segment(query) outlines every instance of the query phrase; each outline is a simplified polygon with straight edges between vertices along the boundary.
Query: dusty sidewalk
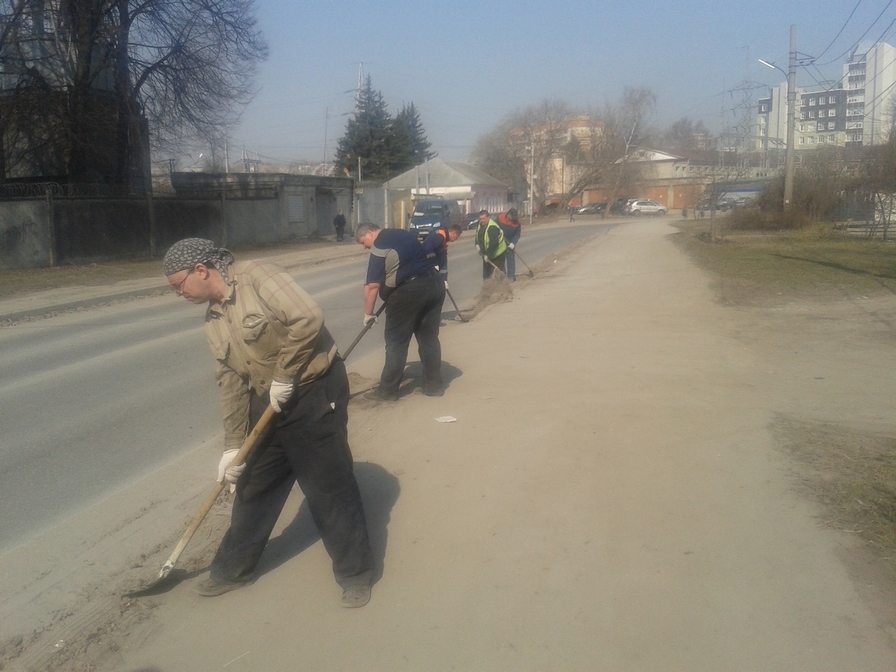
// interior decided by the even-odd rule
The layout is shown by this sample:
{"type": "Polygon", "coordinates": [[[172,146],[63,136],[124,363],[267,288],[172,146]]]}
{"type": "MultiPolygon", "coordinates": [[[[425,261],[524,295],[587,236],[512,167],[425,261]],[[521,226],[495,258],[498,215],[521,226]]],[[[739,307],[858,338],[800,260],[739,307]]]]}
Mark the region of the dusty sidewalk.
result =
{"type": "MultiPolygon", "coordinates": [[[[743,337],[750,316],[715,305],[705,279],[666,237],[673,232],[662,221],[635,221],[619,226],[577,251],[567,262],[519,288],[513,302],[494,306],[468,324],[450,324],[443,332],[443,356],[452,383],[444,399],[411,395],[394,404],[352,404],[352,442],[382,574],[368,607],[355,611],[340,610],[328,560],[295,496],[280,523],[287,530],[271,544],[256,585],[212,600],[192,595],[188,581],[155,601],[151,620],[115,637],[119,670],[561,670],[892,670],[896,665],[891,626],[861,597],[841,558],[854,541],[818,526],[815,507],[792,491],[786,458],[776,447],[769,428],[786,407],[786,384],[772,391],[773,380],[790,381],[798,372],[771,368],[763,348],[743,337]],[[446,414],[458,419],[448,425],[433,419],[446,414]]],[[[381,361],[376,357],[354,363],[355,380],[376,378],[381,361]]]]}

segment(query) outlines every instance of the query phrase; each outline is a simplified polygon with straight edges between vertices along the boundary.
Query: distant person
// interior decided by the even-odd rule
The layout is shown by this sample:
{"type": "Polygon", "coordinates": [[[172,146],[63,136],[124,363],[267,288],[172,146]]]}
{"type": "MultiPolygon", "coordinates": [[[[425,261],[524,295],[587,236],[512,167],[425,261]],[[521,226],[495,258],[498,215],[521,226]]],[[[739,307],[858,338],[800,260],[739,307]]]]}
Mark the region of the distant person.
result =
{"type": "Polygon", "coordinates": [[[439,338],[442,305],[445,297],[445,289],[416,236],[402,229],[383,229],[372,223],[358,224],[355,234],[356,241],[370,251],[364,294],[364,326],[376,321],[374,313],[377,295],[385,302],[386,322],[384,332],[386,355],[379,386],[368,395],[375,400],[392,401],[399,399],[399,389],[404,373],[411,336],[416,338],[420,360],[423,368],[423,393],[429,396],[443,396],[441,372],[441,348],[439,338]]]}
{"type": "Polygon", "coordinates": [[[506,274],[505,266],[506,252],[508,248],[501,228],[495,221],[491,219],[488,211],[483,209],[479,214],[479,221],[474,242],[478,252],[483,259],[483,280],[489,280],[492,276],[495,268],[506,274]]]}
{"type": "Polygon", "coordinates": [[[444,285],[446,290],[448,289],[448,259],[447,250],[448,246],[459,238],[463,231],[462,227],[458,224],[453,224],[445,228],[440,228],[428,235],[421,244],[426,255],[433,265],[444,285]]]}
{"type": "Polygon", "coordinates": [[[336,217],[334,218],[333,223],[336,233],[336,238],[337,242],[342,242],[344,238],[344,232],[346,225],[346,218],[344,215],[343,210],[339,209],[336,217]]]}
{"type": "Polygon", "coordinates": [[[568,212],[569,222],[574,222],[574,220],[575,208],[570,205],[568,208],[568,212]]]}
{"type": "Polygon", "coordinates": [[[515,208],[511,208],[505,213],[498,214],[497,222],[503,233],[507,244],[508,250],[506,254],[506,272],[508,280],[512,282],[516,280],[515,269],[515,246],[518,242],[521,235],[521,223],[519,219],[518,212],[515,208]]]}
{"type": "Polygon", "coordinates": [[[230,525],[211,563],[209,578],[199,583],[194,592],[210,598],[248,585],[255,580],[255,569],[294,483],[298,482],[332,563],[333,572],[343,591],[343,607],[360,607],[368,602],[374,575],[374,563],[358,486],[355,479],[347,432],[349,387],[346,370],[316,302],[278,265],[257,261],[235,262],[232,253],[208,240],[192,237],[175,243],[164,256],[163,271],[176,294],[195,304],[206,304],[205,333],[215,359],[215,375],[221,391],[225,450],[216,471],[218,482],[236,484],[230,525]],[[228,466],[268,405],[278,413],[272,431],[243,465],[228,466]]]}

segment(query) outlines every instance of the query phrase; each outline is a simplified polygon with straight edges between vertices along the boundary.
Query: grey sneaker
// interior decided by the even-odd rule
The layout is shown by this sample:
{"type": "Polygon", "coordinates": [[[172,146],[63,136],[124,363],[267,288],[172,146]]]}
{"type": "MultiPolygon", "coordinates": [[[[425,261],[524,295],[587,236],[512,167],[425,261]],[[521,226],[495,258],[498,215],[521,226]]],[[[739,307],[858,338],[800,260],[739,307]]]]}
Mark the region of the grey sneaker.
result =
{"type": "Polygon", "coordinates": [[[341,606],[347,608],[355,608],[362,607],[369,602],[371,594],[371,585],[358,585],[356,586],[350,586],[344,589],[341,599],[341,606]]]}
{"type": "Polygon", "coordinates": [[[216,596],[250,585],[255,582],[255,577],[251,577],[244,580],[236,581],[231,581],[224,579],[216,579],[211,577],[202,581],[194,588],[194,592],[199,595],[207,597],[211,597],[216,596]]]}
{"type": "Polygon", "coordinates": [[[399,395],[394,392],[390,392],[378,387],[365,393],[364,398],[375,401],[395,401],[399,399],[399,395]]]}

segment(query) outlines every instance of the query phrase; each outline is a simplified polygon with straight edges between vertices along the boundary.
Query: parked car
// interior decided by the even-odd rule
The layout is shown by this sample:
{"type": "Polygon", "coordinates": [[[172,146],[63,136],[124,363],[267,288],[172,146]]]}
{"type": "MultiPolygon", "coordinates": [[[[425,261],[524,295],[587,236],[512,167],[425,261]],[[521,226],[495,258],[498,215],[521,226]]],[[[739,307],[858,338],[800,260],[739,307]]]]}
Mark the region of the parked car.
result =
{"type": "Polygon", "coordinates": [[[577,214],[599,214],[603,213],[606,207],[606,203],[590,203],[577,208],[577,214]]]}
{"type": "Polygon", "coordinates": [[[637,199],[630,203],[626,206],[627,214],[634,215],[650,214],[663,215],[667,214],[667,208],[654,200],[648,199],[637,199]]]}
{"type": "Polygon", "coordinates": [[[415,204],[415,208],[410,220],[410,231],[418,236],[421,240],[435,230],[457,223],[463,227],[466,223],[457,202],[453,200],[444,199],[420,200],[415,204]]]}
{"type": "Polygon", "coordinates": [[[468,213],[464,216],[466,223],[466,229],[473,229],[477,227],[479,223],[479,215],[478,211],[468,213]]]}
{"type": "Polygon", "coordinates": [[[621,197],[615,199],[610,207],[610,214],[627,214],[626,207],[632,202],[638,199],[633,199],[625,197],[621,197]]]}

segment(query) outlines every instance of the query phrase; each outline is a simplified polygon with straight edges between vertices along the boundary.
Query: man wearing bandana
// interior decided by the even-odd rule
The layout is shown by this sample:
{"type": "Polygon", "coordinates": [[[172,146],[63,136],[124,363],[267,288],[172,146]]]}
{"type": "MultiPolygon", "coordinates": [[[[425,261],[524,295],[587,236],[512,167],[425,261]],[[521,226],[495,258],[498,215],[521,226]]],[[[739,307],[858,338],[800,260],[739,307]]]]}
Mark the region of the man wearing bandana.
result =
{"type": "Polygon", "coordinates": [[[177,294],[196,304],[206,304],[206,337],[216,361],[216,379],[221,390],[225,443],[225,450],[218,468],[218,481],[236,485],[230,525],[211,565],[209,577],[195,588],[200,595],[216,596],[254,582],[254,571],[294,482],[298,482],[332,563],[335,578],[343,590],[341,605],[358,608],[369,601],[374,564],[347,435],[348,382],[345,367],[316,302],[280,266],[256,261],[235,262],[232,253],[208,240],[190,237],[173,245],[163,258],[164,273],[177,294]],[[278,413],[273,431],[243,466],[227,467],[268,404],[278,413]]]}

